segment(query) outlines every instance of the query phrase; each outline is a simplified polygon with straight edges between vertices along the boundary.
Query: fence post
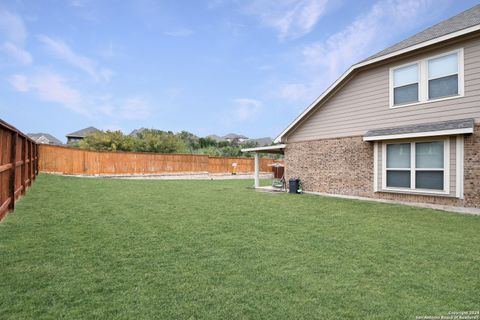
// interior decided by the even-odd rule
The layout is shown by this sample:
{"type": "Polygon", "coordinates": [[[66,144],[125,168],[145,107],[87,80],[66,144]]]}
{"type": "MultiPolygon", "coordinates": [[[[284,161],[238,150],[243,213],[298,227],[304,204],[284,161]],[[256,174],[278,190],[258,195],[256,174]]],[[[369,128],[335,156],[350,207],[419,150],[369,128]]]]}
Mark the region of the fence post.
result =
{"type": "Polygon", "coordinates": [[[23,151],[23,155],[22,157],[23,163],[21,167],[22,173],[21,175],[22,179],[22,186],[23,188],[22,193],[25,194],[26,192],[27,185],[26,182],[28,173],[27,172],[27,155],[28,151],[27,146],[28,141],[25,137],[22,141],[23,141],[22,147],[23,151]]]}
{"type": "Polygon", "coordinates": [[[34,143],[33,145],[33,150],[32,155],[33,165],[32,163],[33,171],[32,169],[33,176],[33,180],[37,179],[36,178],[36,159],[37,147],[34,143]]]}
{"type": "Polygon", "coordinates": [[[40,157],[40,146],[38,145],[36,145],[36,175],[40,174],[39,173],[39,171],[40,163],[39,165],[40,157]]]}
{"type": "Polygon", "coordinates": [[[10,170],[9,188],[11,200],[9,205],[11,210],[13,211],[15,207],[15,184],[16,178],[15,180],[16,170],[16,148],[18,137],[18,133],[16,132],[12,135],[11,148],[11,154],[10,161],[12,165],[11,172],[10,170]]]}

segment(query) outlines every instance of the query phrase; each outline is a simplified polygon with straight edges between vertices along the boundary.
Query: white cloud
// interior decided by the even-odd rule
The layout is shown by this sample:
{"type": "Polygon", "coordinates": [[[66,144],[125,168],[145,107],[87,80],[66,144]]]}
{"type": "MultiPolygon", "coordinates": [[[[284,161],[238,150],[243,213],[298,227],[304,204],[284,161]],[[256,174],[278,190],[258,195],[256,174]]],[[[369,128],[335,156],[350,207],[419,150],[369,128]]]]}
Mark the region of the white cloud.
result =
{"type": "Polygon", "coordinates": [[[8,42],[3,44],[3,46],[1,46],[1,50],[3,51],[21,63],[25,65],[31,64],[33,60],[32,56],[29,52],[22,48],[10,42],[8,42]]]}
{"type": "Polygon", "coordinates": [[[435,11],[436,2],[432,0],[387,0],[378,2],[371,7],[366,14],[360,15],[349,25],[342,30],[330,36],[324,41],[312,43],[304,47],[301,52],[302,69],[305,75],[305,83],[289,83],[283,86],[280,91],[281,98],[289,98],[293,100],[311,100],[335,80],[344,71],[351,65],[384,48],[397,35],[402,34],[415,28],[419,25],[425,23],[425,17],[435,11]]]}
{"type": "Polygon", "coordinates": [[[82,98],[80,92],[69,86],[64,78],[57,74],[52,72],[45,72],[29,76],[17,74],[10,78],[10,82],[14,89],[20,92],[27,92],[34,91],[41,99],[45,101],[57,103],[73,111],[81,114],[88,115],[89,113],[81,103],[82,98]]]}
{"type": "Polygon", "coordinates": [[[280,40],[297,38],[302,36],[311,32],[325,11],[328,0],[260,0],[250,2],[246,8],[246,12],[251,15],[256,16],[265,25],[277,31],[280,40]]]}
{"type": "Polygon", "coordinates": [[[193,34],[193,32],[191,29],[185,28],[180,28],[173,30],[164,32],[163,34],[168,36],[175,37],[185,37],[189,36],[193,34]]]}
{"type": "Polygon", "coordinates": [[[306,85],[301,83],[292,83],[285,85],[281,88],[280,93],[280,95],[283,99],[295,101],[304,99],[308,92],[308,89],[306,85]]]}
{"type": "Polygon", "coordinates": [[[235,120],[241,121],[245,121],[253,119],[257,115],[261,108],[262,104],[259,100],[246,98],[239,98],[233,100],[234,104],[233,117],[234,115],[235,120]]]}
{"type": "Polygon", "coordinates": [[[17,91],[23,93],[33,93],[41,100],[58,104],[72,111],[88,117],[92,119],[108,119],[108,121],[131,120],[144,120],[151,116],[151,109],[149,101],[144,96],[116,97],[110,94],[96,95],[88,95],[84,94],[79,90],[71,86],[65,78],[55,72],[49,71],[44,71],[32,74],[14,74],[8,79],[12,87],[17,91]]]}
{"type": "Polygon", "coordinates": [[[111,78],[115,73],[111,70],[107,68],[102,68],[99,70],[99,74],[102,79],[106,82],[109,82],[111,78]]]}
{"type": "Polygon", "coordinates": [[[0,11],[0,31],[8,41],[14,43],[18,45],[24,45],[27,35],[27,31],[25,26],[21,17],[17,15],[7,11],[0,11]]]}
{"type": "Polygon", "coordinates": [[[30,87],[28,79],[26,76],[18,74],[16,74],[9,79],[10,84],[14,87],[14,89],[20,92],[25,92],[29,91],[30,87]]]}
{"type": "Polygon", "coordinates": [[[52,38],[44,35],[39,35],[38,40],[44,44],[56,57],[85,72],[91,76],[96,81],[103,80],[108,81],[113,74],[111,70],[103,68],[98,69],[96,66],[96,62],[89,58],[76,53],[66,43],[61,40],[52,38]]]}
{"type": "Polygon", "coordinates": [[[126,99],[121,108],[119,115],[123,118],[129,120],[142,120],[147,119],[150,115],[150,107],[147,99],[141,96],[133,96],[135,97],[130,97],[126,99]]]}
{"type": "Polygon", "coordinates": [[[0,11],[0,33],[5,40],[1,46],[0,44],[0,50],[4,52],[21,63],[26,65],[31,64],[33,60],[32,56],[25,48],[25,44],[27,36],[27,30],[20,16],[7,11],[0,11]]]}
{"type": "Polygon", "coordinates": [[[114,51],[113,45],[111,42],[106,46],[99,50],[99,55],[105,59],[110,59],[115,56],[116,56],[116,53],[114,51]]]}
{"type": "Polygon", "coordinates": [[[70,1],[69,2],[70,6],[80,8],[85,6],[85,2],[81,0],[72,0],[70,1]]]}
{"type": "Polygon", "coordinates": [[[429,13],[435,3],[433,0],[397,0],[395,1],[382,1],[378,2],[371,7],[367,14],[360,16],[343,30],[331,36],[324,42],[318,42],[304,48],[303,53],[305,63],[308,67],[315,66],[322,66],[328,69],[330,75],[336,75],[351,65],[370,54],[385,47],[389,40],[395,35],[414,28],[418,24],[423,23],[422,18],[429,13]]]}

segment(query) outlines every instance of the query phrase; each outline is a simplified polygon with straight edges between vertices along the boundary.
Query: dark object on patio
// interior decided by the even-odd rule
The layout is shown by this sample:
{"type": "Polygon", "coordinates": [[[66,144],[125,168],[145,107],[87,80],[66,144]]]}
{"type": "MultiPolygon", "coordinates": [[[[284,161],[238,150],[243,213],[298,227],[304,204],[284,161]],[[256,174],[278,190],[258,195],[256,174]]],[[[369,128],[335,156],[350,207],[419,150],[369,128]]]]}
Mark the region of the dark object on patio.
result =
{"type": "Polygon", "coordinates": [[[289,181],[289,193],[298,193],[299,188],[300,184],[300,179],[298,178],[290,178],[289,181]]]}

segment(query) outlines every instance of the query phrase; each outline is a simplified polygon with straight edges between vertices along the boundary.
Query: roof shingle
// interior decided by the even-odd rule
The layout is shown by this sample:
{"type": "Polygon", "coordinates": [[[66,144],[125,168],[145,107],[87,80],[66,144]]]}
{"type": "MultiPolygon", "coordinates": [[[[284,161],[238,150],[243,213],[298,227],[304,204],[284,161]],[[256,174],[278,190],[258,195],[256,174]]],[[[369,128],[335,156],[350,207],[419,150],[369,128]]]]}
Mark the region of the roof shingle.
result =
{"type": "Polygon", "coordinates": [[[387,136],[392,135],[404,134],[425,132],[429,132],[460,129],[474,128],[474,118],[466,118],[468,119],[453,120],[438,122],[427,123],[412,125],[395,127],[378,129],[368,131],[364,136],[365,137],[387,136]]]}
{"type": "Polygon", "coordinates": [[[96,128],[91,126],[71,133],[66,135],[66,137],[85,137],[91,133],[100,132],[100,130],[96,128]]]}
{"type": "Polygon", "coordinates": [[[473,7],[435,25],[385,49],[369,57],[362,61],[367,61],[379,57],[413,46],[417,44],[443,36],[480,24],[480,4],[473,7]]]}

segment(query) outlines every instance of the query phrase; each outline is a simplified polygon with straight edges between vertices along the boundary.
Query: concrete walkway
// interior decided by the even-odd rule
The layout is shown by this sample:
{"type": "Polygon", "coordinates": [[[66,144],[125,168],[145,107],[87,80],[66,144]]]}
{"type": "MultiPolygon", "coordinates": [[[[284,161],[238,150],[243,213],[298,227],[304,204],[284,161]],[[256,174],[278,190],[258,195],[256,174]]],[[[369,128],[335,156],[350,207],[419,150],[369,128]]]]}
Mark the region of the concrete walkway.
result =
{"type": "MultiPolygon", "coordinates": [[[[186,173],[184,174],[157,174],[135,175],[71,175],[59,174],[59,175],[79,177],[86,178],[93,178],[116,179],[127,179],[142,180],[146,179],[155,180],[221,180],[244,179],[254,179],[254,174],[238,174],[234,175],[230,174],[221,174],[199,173],[186,173]]],[[[259,175],[261,179],[273,179],[273,173],[263,173],[259,175]]]]}

